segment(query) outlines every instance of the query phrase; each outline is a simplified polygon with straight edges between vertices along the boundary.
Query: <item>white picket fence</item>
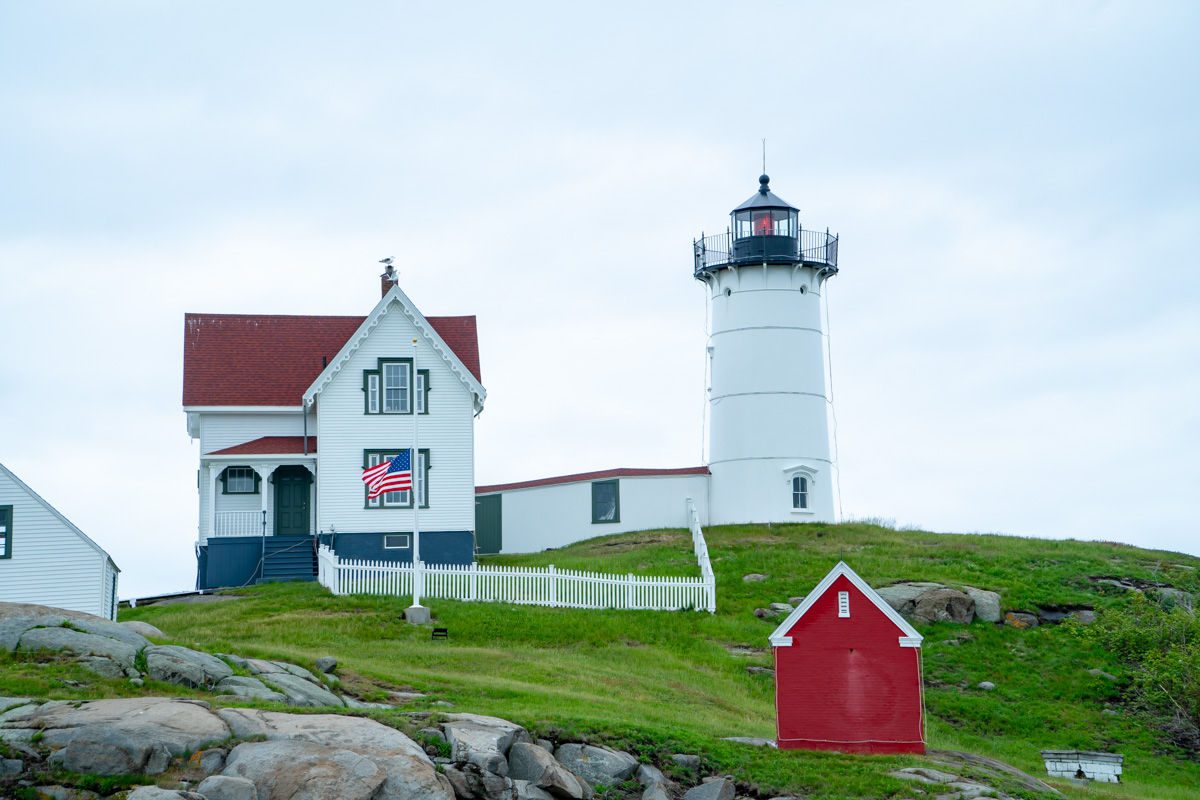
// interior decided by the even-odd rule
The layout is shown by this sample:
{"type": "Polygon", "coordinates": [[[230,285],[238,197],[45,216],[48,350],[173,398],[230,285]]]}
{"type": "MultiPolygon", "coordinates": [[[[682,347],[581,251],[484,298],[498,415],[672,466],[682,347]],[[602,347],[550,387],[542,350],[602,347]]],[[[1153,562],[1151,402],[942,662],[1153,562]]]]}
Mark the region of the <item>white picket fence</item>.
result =
{"type": "MultiPolygon", "coordinates": [[[[689,498],[688,511],[694,549],[701,571],[701,577],[619,575],[577,570],[489,565],[444,565],[420,564],[423,597],[469,601],[500,602],[584,609],[691,610],[715,612],[715,582],[704,539],[694,508],[689,498]]],[[[341,558],[325,544],[318,549],[318,581],[336,595],[363,594],[411,597],[416,570],[411,563],[341,558]]]]}

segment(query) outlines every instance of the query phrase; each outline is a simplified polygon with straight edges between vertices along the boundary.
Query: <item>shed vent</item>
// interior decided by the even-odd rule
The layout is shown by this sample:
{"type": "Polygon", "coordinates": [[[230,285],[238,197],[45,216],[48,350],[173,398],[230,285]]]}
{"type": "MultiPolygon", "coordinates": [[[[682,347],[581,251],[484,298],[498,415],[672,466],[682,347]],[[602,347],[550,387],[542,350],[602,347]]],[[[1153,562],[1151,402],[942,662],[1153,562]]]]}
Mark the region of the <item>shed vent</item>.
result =
{"type": "Polygon", "coordinates": [[[840,591],[838,594],[838,614],[839,618],[850,618],[849,597],[849,591],[840,591]]]}

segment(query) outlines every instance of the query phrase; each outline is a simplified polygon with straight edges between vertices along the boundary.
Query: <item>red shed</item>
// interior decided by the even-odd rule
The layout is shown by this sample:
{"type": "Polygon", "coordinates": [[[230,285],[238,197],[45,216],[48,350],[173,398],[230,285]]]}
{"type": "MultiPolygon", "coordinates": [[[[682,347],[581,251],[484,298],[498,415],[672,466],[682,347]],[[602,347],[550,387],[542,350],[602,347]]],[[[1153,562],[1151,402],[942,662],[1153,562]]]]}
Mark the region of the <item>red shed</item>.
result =
{"type": "Polygon", "coordinates": [[[920,655],[921,636],[843,561],[838,564],[770,636],[776,667],[777,744],[779,748],[827,750],[862,753],[923,753],[925,749],[922,678],[920,655]]]}

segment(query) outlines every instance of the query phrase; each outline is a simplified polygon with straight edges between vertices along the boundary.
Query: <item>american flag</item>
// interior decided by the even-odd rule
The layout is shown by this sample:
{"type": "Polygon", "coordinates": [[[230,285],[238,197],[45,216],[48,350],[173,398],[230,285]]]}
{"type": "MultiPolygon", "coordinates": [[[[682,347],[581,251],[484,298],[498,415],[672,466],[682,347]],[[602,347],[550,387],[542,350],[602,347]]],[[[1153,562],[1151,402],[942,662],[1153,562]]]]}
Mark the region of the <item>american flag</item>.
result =
{"type": "Polygon", "coordinates": [[[406,448],[393,458],[382,461],[379,465],[364,469],[362,473],[362,480],[369,487],[368,499],[375,499],[384,493],[411,489],[412,485],[411,450],[406,448]]]}

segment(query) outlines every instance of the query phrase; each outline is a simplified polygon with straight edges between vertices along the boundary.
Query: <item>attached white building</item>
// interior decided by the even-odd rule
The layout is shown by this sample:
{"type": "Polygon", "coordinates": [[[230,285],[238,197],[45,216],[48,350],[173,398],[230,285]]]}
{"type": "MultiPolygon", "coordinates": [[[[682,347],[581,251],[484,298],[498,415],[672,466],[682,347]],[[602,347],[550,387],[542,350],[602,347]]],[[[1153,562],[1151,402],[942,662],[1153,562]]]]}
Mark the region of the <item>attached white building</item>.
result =
{"type": "Polygon", "coordinates": [[[711,307],[711,330],[707,345],[709,360],[709,465],[678,470],[613,470],[478,487],[476,530],[481,552],[528,552],[622,531],[687,527],[690,499],[702,524],[775,523],[831,521],[835,518],[833,461],[829,441],[826,326],[822,308],[826,280],[837,272],[838,238],[828,232],[802,229],[797,210],[770,191],[768,176],[762,175],[758,192],[732,211],[728,232],[694,241],[694,277],[705,285],[711,307]]]}
{"type": "Polygon", "coordinates": [[[344,557],[404,561],[412,559],[414,523],[420,523],[422,560],[431,563],[469,563],[474,557],[474,417],[482,411],[486,393],[480,381],[475,317],[425,317],[389,276],[383,278],[381,299],[366,317],[189,314],[185,316],[184,403],[189,435],[200,440],[197,588],[239,585],[263,579],[302,579],[315,575],[314,547],[318,537],[344,557]],[[361,478],[362,470],[409,448],[417,450],[413,490],[391,492],[371,501],[361,478]]]}
{"type": "Polygon", "coordinates": [[[110,555],[4,466],[0,463],[0,602],[30,603],[83,612],[114,620],[116,613],[119,570],[110,555]]]}

